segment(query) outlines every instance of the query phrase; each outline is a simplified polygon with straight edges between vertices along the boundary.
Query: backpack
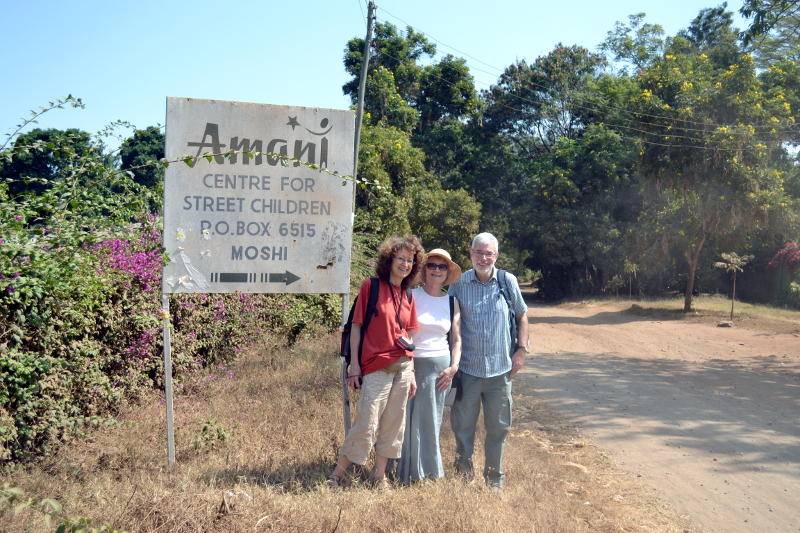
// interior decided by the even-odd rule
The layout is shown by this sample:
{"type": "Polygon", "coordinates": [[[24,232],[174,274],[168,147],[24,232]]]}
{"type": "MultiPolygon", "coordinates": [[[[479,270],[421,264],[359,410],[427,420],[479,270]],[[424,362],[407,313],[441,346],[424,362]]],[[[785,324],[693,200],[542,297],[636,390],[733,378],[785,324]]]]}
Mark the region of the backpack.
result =
{"type": "MultiPolygon", "coordinates": [[[[361,351],[366,330],[373,316],[377,316],[377,301],[379,293],[379,279],[376,277],[370,277],[370,283],[369,296],[363,322],[361,326],[358,359],[361,364],[361,351]]],[[[358,296],[355,297],[346,322],[342,328],[340,350],[340,356],[344,357],[348,365],[351,363],[351,356],[350,337],[355,308],[358,300],[358,296]]],[[[409,303],[413,299],[409,288],[406,292],[409,303]]]]}
{"type": "Polygon", "coordinates": [[[516,318],[514,312],[508,287],[508,283],[506,275],[508,271],[501,269],[497,269],[497,277],[500,288],[500,292],[506,302],[509,311],[508,315],[510,335],[512,347],[512,354],[517,344],[517,327],[516,318]]]}

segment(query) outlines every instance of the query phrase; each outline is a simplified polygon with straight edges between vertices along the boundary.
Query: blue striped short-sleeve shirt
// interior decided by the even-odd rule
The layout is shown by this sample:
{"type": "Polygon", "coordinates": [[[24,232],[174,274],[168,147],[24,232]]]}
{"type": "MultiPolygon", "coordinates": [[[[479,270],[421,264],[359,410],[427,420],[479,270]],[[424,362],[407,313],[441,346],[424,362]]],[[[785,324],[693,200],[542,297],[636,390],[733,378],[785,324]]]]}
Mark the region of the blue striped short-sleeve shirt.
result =
{"type": "MultiPolygon", "coordinates": [[[[451,286],[448,292],[458,299],[461,313],[461,327],[462,349],[460,370],[467,374],[477,377],[486,378],[501,375],[511,370],[512,341],[508,324],[508,311],[506,301],[501,293],[496,267],[491,277],[485,285],[477,278],[474,269],[465,272],[458,281],[451,286]]],[[[506,278],[514,316],[527,313],[527,307],[522,296],[516,277],[507,272],[506,278]]]]}

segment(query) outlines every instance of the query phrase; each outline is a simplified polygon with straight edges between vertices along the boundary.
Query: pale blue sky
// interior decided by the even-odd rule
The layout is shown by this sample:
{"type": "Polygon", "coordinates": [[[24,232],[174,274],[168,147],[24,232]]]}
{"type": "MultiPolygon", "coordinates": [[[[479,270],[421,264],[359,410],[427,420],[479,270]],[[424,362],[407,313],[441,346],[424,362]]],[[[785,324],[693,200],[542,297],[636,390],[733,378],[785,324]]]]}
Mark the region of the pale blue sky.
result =
{"type": "MultiPolygon", "coordinates": [[[[349,38],[364,36],[366,29],[366,0],[255,1],[231,0],[226,2],[161,0],[114,1],[0,0],[0,55],[4,80],[0,84],[0,143],[28,111],[69,93],[84,100],[87,109],[53,111],[40,120],[39,127],[77,127],[93,133],[115,119],[126,120],[141,128],[164,122],[165,96],[178,96],[347,109],[350,100],[342,95],[341,87],[348,79],[342,64],[343,50],[349,38]]],[[[404,28],[407,23],[436,40],[440,54],[449,53],[467,58],[479,89],[488,88],[506,66],[519,59],[532,60],[550,51],[559,42],[595,49],[615,23],[636,12],[646,12],[648,22],[661,24],[670,36],[688,25],[701,9],[719,4],[700,0],[649,1],[616,0],[612,2],[577,0],[569,2],[544,2],[528,0],[462,1],[426,0],[378,0],[377,18],[404,28]]],[[[742,0],[733,0],[727,7],[736,13],[742,0]]]]}

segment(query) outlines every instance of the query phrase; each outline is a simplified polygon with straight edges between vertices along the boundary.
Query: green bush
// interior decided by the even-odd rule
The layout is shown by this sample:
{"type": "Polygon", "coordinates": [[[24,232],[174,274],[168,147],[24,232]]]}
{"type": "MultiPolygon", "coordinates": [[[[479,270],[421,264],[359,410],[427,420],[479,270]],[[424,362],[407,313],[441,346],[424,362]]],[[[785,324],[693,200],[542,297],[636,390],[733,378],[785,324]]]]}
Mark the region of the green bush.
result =
{"type": "MultiPolygon", "coordinates": [[[[109,421],[123,402],[136,401],[145,391],[163,387],[161,276],[164,259],[160,219],[154,215],[138,216],[149,202],[149,192],[113,167],[98,148],[86,145],[86,136],[52,136],[66,144],[77,138],[82,144],[81,151],[43,144],[15,147],[0,154],[0,171],[21,154],[32,160],[58,152],[61,172],[43,181],[36,176],[20,176],[10,182],[27,183],[39,179],[44,185],[38,188],[17,187],[11,196],[8,182],[0,184],[0,461],[26,460],[50,452],[65,440],[83,433],[87,427],[109,421]]],[[[338,297],[330,295],[177,294],[170,297],[173,369],[179,392],[184,379],[196,370],[209,372],[212,378],[234,377],[227,367],[241,351],[256,343],[293,343],[299,336],[335,328],[339,323],[338,297]]],[[[26,165],[30,170],[48,165],[26,165]]]]}

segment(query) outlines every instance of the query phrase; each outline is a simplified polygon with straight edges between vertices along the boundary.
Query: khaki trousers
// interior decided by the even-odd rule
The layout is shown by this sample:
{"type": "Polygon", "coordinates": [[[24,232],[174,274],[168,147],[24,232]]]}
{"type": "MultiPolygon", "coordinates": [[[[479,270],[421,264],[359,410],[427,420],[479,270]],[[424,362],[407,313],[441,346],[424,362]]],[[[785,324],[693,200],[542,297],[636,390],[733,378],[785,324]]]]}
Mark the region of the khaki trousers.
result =
{"type": "Polygon", "coordinates": [[[405,427],[407,398],[413,373],[413,366],[409,360],[398,372],[390,372],[379,370],[363,377],[361,396],[357,402],[355,422],[347,434],[341,452],[350,462],[365,465],[373,445],[378,455],[392,459],[400,458],[405,427]]]}

